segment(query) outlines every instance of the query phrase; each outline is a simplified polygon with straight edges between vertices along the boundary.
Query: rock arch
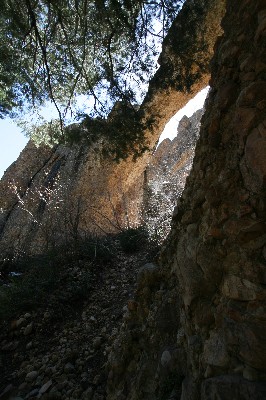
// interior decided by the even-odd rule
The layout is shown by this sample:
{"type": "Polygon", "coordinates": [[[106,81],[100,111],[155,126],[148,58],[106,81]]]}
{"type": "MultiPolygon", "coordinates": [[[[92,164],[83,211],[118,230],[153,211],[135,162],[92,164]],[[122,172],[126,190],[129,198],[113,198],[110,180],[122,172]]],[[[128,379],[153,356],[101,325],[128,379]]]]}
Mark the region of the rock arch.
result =
{"type": "MultiPolygon", "coordinates": [[[[131,219],[134,224],[138,221],[140,205],[142,201],[143,192],[143,174],[151,154],[146,153],[136,162],[128,159],[117,164],[107,159],[103,160],[95,153],[95,149],[99,144],[89,149],[81,145],[71,149],[60,146],[52,150],[40,148],[36,150],[31,142],[22,153],[18,161],[9,168],[1,182],[2,213],[1,218],[2,242],[6,244],[10,243],[20,246],[29,242],[27,235],[30,230],[32,234],[30,244],[31,248],[37,248],[36,237],[41,244],[42,229],[28,221],[25,212],[18,207],[17,198],[10,194],[8,187],[11,180],[15,178],[17,185],[23,195],[23,200],[32,214],[36,215],[39,200],[33,201],[30,197],[29,193],[40,191],[45,181],[46,174],[53,169],[54,163],[62,160],[58,174],[58,184],[60,188],[67,188],[67,200],[71,200],[69,208],[76,210],[77,199],[81,199],[84,211],[80,220],[81,228],[87,230],[107,231],[113,228],[109,221],[114,221],[119,214],[120,224],[124,224],[130,207],[131,219]]],[[[152,128],[144,132],[149,148],[153,149],[165,124],[178,109],[182,108],[190,99],[208,83],[209,77],[209,63],[213,53],[213,47],[217,37],[221,32],[220,22],[224,11],[224,0],[201,0],[197,1],[187,0],[165,39],[160,60],[161,65],[150,84],[148,93],[139,111],[145,117],[153,120],[152,128]],[[189,35],[186,31],[190,27],[189,35]]],[[[41,222],[45,225],[47,220],[51,219],[51,213],[43,212],[41,222]]],[[[54,219],[58,219],[59,211],[54,219]]]]}
{"type": "Polygon", "coordinates": [[[212,66],[211,87],[192,170],[181,198],[174,213],[172,230],[156,266],[147,265],[140,273],[135,308],[126,314],[124,325],[110,358],[109,399],[175,399],[190,400],[264,399],[266,392],[266,361],[265,322],[266,236],[265,211],[266,155],[265,84],[266,61],[265,57],[266,15],[265,1],[242,0],[238,2],[227,1],[227,11],[222,23],[224,34],[217,42],[212,66]]]}

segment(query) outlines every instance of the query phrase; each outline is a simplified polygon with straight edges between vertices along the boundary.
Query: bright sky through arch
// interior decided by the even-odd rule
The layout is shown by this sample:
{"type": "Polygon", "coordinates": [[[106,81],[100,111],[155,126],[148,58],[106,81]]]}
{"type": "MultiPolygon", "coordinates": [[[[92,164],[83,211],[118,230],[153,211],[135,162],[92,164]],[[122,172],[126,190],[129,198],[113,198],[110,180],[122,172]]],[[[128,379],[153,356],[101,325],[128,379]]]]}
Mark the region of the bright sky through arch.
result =
{"type": "Polygon", "coordinates": [[[203,107],[206,98],[209,90],[209,87],[207,87],[202,90],[192,99],[187,103],[185,107],[178,111],[170,120],[166,125],[164,130],[161,135],[159,140],[158,145],[165,139],[168,138],[172,140],[176,136],[177,132],[177,128],[180,120],[185,114],[188,118],[189,117],[195,112],[203,107]]]}

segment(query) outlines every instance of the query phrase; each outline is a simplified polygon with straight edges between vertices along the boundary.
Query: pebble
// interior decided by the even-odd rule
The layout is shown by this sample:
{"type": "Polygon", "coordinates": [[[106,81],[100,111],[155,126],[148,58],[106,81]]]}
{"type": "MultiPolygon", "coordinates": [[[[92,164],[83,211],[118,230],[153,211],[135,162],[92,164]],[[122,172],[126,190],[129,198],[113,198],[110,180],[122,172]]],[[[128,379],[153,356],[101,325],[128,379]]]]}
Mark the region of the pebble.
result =
{"type": "Polygon", "coordinates": [[[27,384],[28,383],[24,382],[20,384],[18,389],[21,391],[24,391],[27,386],[27,384]]]}
{"type": "Polygon", "coordinates": [[[66,373],[70,373],[74,372],[75,368],[73,364],[69,363],[67,363],[64,368],[64,372],[66,373]]]}
{"type": "Polygon", "coordinates": [[[38,371],[32,371],[27,374],[25,380],[26,378],[26,381],[30,382],[36,379],[38,375],[38,371]]]}
{"type": "Polygon", "coordinates": [[[50,313],[49,312],[45,312],[43,318],[45,319],[49,319],[50,317],[50,313]]]}
{"type": "Polygon", "coordinates": [[[14,324],[15,328],[17,328],[24,324],[24,323],[26,320],[26,319],[22,317],[23,318],[19,318],[17,321],[16,320],[14,324]]]}
{"type": "Polygon", "coordinates": [[[102,337],[96,337],[93,341],[93,348],[95,349],[99,349],[101,345],[102,341],[102,337]]]}
{"type": "Polygon", "coordinates": [[[101,376],[100,375],[96,375],[93,380],[93,384],[97,386],[101,381],[101,376]]]}
{"type": "Polygon", "coordinates": [[[44,384],[41,388],[39,392],[39,394],[43,394],[48,391],[48,390],[52,385],[52,380],[50,380],[44,384]]]}
{"type": "Polygon", "coordinates": [[[4,392],[0,393],[0,398],[10,398],[9,396],[13,389],[14,388],[12,384],[10,384],[2,391],[4,392]]]}
{"type": "Polygon", "coordinates": [[[24,336],[26,336],[32,333],[33,327],[33,322],[32,322],[26,326],[24,330],[24,336]]]}
{"type": "Polygon", "coordinates": [[[28,393],[29,394],[25,397],[28,398],[29,398],[37,396],[39,392],[39,389],[36,388],[34,389],[28,393]]]}
{"type": "Polygon", "coordinates": [[[167,366],[171,360],[172,358],[170,352],[166,350],[166,351],[163,352],[161,358],[161,363],[163,367],[167,366]]]}
{"type": "Polygon", "coordinates": [[[93,389],[90,387],[83,393],[82,398],[85,400],[91,400],[93,397],[93,389]]]}
{"type": "MultiPolygon", "coordinates": [[[[105,343],[108,339],[112,330],[119,331],[110,319],[117,320],[120,316],[121,310],[127,299],[120,299],[123,290],[124,294],[128,295],[128,291],[120,288],[125,281],[125,276],[117,277],[117,273],[113,270],[114,275],[109,278],[109,284],[105,284],[104,289],[98,293],[94,292],[81,312],[78,318],[57,322],[56,321],[52,336],[45,338],[44,335],[47,329],[47,321],[54,317],[53,313],[49,309],[49,303],[46,309],[42,310],[40,315],[36,313],[27,313],[20,316],[16,322],[20,329],[11,331],[12,337],[7,336],[1,344],[12,350],[21,343],[14,341],[15,337],[27,347],[23,354],[20,350],[20,346],[13,352],[17,354],[16,362],[17,366],[16,375],[13,379],[23,382],[17,390],[17,396],[22,395],[23,399],[29,398],[29,393],[36,398],[49,398],[74,400],[81,399],[85,400],[100,399],[102,394],[100,388],[105,379],[105,375],[99,375],[98,357],[107,356],[105,349],[105,343]],[[118,302],[117,307],[110,302],[115,293],[118,302]],[[43,333],[39,338],[38,332],[43,333]]],[[[107,350],[111,350],[111,345],[107,350]]]]}
{"type": "Polygon", "coordinates": [[[2,345],[2,350],[5,351],[11,351],[16,349],[19,343],[20,342],[12,342],[8,343],[3,346],[2,345]]]}

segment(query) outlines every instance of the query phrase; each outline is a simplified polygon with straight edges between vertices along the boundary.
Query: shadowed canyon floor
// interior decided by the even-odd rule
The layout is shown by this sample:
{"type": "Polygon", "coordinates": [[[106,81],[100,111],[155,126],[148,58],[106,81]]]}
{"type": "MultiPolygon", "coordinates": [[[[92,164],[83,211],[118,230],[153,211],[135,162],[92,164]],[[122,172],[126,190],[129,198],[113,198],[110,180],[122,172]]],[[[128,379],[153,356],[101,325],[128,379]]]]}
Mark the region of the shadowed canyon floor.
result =
{"type": "MultiPolygon", "coordinates": [[[[130,259],[115,263],[106,270],[99,268],[95,274],[97,291],[92,292],[93,305],[88,298],[69,322],[54,319],[53,338],[49,338],[53,351],[45,358],[45,343],[50,315],[49,302],[42,306],[42,314],[18,314],[12,326],[2,328],[3,367],[7,368],[3,399],[12,389],[7,379],[19,379],[20,391],[24,390],[22,398],[32,390],[31,396],[62,396],[69,399],[84,395],[94,400],[105,398],[104,383],[107,378],[107,400],[264,400],[266,396],[266,263],[266,122],[265,118],[266,102],[266,7],[265,0],[241,0],[237,2],[214,0],[187,0],[166,39],[159,71],[151,82],[150,92],[143,107],[160,110],[169,102],[167,110],[158,117],[158,130],[174,106],[180,105],[180,97],[189,97],[196,87],[208,80],[210,49],[216,39],[211,67],[210,92],[206,104],[192,167],[180,199],[177,193],[170,234],[162,246],[156,263],[148,263],[138,274],[135,297],[127,302],[128,295],[132,295],[134,274],[130,259]],[[184,55],[178,39],[191,17],[196,30],[189,34],[184,55]],[[91,339],[77,342],[83,358],[76,351],[69,356],[68,337],[70,341],[76,337],[91,339]],[[83,392],[76,393],[74,377],[86,372],[83,392]],[[192,76],[197,80],[190,93],[180,83],[187,84],[192,76]],[[112,332],[125,309],[125,313],[118,334],[113,336],[112,332]],[[63,377],[54,390],[53,376],[56,372],[63,377]],[[225,4],[227,10],[222,22],[223,34],[218,27],[225,4]],[[95,364],[105,365],[108,353],[108,374],[95,364]],[[39,334],[37,348],[32,336],[34,332],[39,334]],[[108,302],[117,299],[116,304],[98,303],[106,298],[108,302]],[[195,32],[197,33],[197,54],[194,46],[195,32]],[[221,16],[213,22],[219,10],[221,16]],[[95,334],[90,332],[95,323],[95,334]],[[24,360],[28,353],[32,358],[24,360]],[[131,272],[126,279],[128,267],[131,272]],[[112,343],[109,347],[108,335],[112,343]]],[[[106,181],[111,187],[114,174],[117,183],[125,171],[125,186],[139,192],[133,184],[137,176],[142,178],[147,164],[143,158],[131,175],[132,164],[121,164],[118,172],[115,166],[109,165],[106,181]]],[[[15,223],[19,214],[12,210],[13,198],[7,198],[3,226],[3,237],[13,245],[12,237],[20,239],[15,223]]],[[[75,299],[75,290],[68,289],[82,271],[78,265],[69,265],[61,309],[71,315],[72,311],[67,299],[75,299]]],[[[89,178],[81,184],[88,190],[95,185],[96,172],[104,170],[98,158],[91,157],[90,164],[87,159],[79,171],[90,171],[89,178]]],[[[147,261],[144,250],[142,258],[131,259],[137,269],[147,261]]],[[[116,210],[122,210],[123,190],[116,198],[116,210]]],[[[21,237],[30,240],[34,235],[27,237],[27,226],[21,237]]],[[[73,285],[80,288],[78,299],[83,292],[82,285],[73,285]]],[[[186,157],[176,165],[186,165],[186,157]]],[[[144,192],[144,179],[138,181],[144,192]]],[[[41,173],[35,183],[43,182],[41,173]]],[[[162,186],[167,192],[168,188],[163,179],[162,186]]],[[[68,165],[72,171],[75,162],[68,165]]],[[[94,200],[101,199],[98,193],[94,200]]]]}
{"type": "Polygon", "coordinates": [[[51,293],[47,293],[46,301],[40,307],[36,298],[37,307],[33,310],[30,308],[22,313],[17,313],[15,319],[1,325],[0,342],[1,349],[0,374],[1,399],[11,398],[34,399],[40,398],[47,399],[106,399],[106,384],[108,372],[106,363],[111,347],[123,320],[123,316],[132,306],[136,280],[139,270],[146,262],[151,261],[152,254],[148,244],[142,243],[142,249],[132,254],[125,254],[121,248],[117,239],[111,237],[108,242],[108,247],[112,252],[112,257],[109,262],[102,263],[98,261],[74,263],[59,267],[57,288],[51,293]]]}
{"type": "Polygon", "coordinates": [[[184,117],[180,122],[176,137],[172,142],[168,139],[160,145],[154,155],[146,173],[144,217],[148,232],[144,234],[142,230],[136,230],[136,250],[134,246],[134,238],[126,233],[121,247],[121,235],[95,238],[91,241],[78,243],[73,248],[71,245],[56,249],[48,254],[19,259],[14,263],[3,262],[2,267],[2,286],[2,291],[11,291],[8,301],[0,305],[0,312],[7,321],[3,323],[0,337],[2,354],[1,361],[1,389],[0,398],[13,398],[32,399],[36,398],[59,399],[105,399],[107,379],[112,380],[113,360],[111,370],[108,361],[122,324],[136,309],[137,304],[134,298],[139,271],[147,262],[151,262],[157,250],[155,243],[162,240],[170,229],[170,222],[177,195],[182,193],[192,162],[199,132],[202,110],[198,110],[191,118],[184,117]],[[12,280],[7,273],[11,271],[23,274],[14,278],[16,282],[12,291],[12,280]],[[125,253],[122,246],[128,247],[133,239],[133,254],[125,253]],[[155,242],[150,242],[145,235],[149,232],[155,242]],[[77,252],[77,245],[82,248],[77,252]],[[74,253],[74,257],[70,252],[69,247],[74,253]],[[21,279],[22,285],[18,285],[21,279]]]}

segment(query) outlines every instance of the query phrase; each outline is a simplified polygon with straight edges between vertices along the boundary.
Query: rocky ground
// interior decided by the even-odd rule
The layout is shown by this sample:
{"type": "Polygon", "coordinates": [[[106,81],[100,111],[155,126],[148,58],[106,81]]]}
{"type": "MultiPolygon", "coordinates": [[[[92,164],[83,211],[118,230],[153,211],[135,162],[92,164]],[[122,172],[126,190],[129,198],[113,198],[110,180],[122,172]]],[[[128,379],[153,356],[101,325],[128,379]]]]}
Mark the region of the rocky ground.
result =
{"type": "Polygon", "coordinates": [[[2,323],[0,335],[1,356],[0,361],[0,399],[79,399],[85,399],[102,400],[106,398],[106,383],[108,372],[106,366],[111,346],[115,338],[134,292],[134,287],[139,269],[150,260],[151,255],[146,246],[132,254],[124,254],[117,240],[113,240],[114,257],[110,262],[93,264],[85,261],[66,265],[60,273],[58,289],[47,296],[47,301],[32,311],[21,312],[8,321],[2,323]],[[90,271],[88,283],[84,286],[85,271],[90,271]]]}

